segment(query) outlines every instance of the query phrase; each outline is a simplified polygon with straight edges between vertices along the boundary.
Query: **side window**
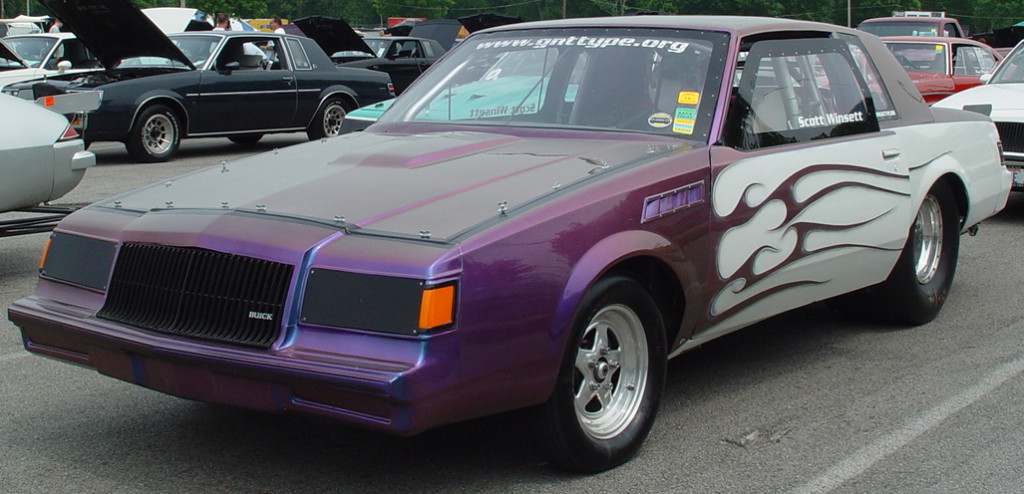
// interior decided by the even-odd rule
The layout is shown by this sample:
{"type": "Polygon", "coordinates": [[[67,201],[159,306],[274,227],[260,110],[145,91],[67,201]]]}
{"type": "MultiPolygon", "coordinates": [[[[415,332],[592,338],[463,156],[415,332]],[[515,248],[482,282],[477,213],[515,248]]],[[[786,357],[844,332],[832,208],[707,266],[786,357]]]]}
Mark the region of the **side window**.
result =
{"type": "Polygon", "coordinates": [[[954,47],[954,75],[980,75],[977,70],[978,66],[974,47],[960,45],[954,47]]]}
{"type": "Polygon", "coordinates": [[[874,105],[877,119],[881,121],[896,119],[898,115],[874,63],[870,59],[859,39],[854,36],[840,34],[839,38],[846,42],[850,53],[866,84],[874,105]]]}
{"type": "Polygon", "coordinates": [[[291,56],[291,60],[294,70],[311,70],[312,68],[311,64],[302,47],[300,41],[293,39],[286,39],[291,56]]]}
{"type": "Polygon", "coordinates": [[[949,37],[961,37],[955,25],[951,24],[952,23],[948,23],[944,25],[944,36],[949,37]]]}
{"type": "Polygon", "coordinates": [[[424,57],[431,58],[435,56],[435,55],[432,44],[428,42],[422,44],[424,50],[423,55],[424,57]]]}
{"type": "Polygon", "coordinates": [[[730,106],[728,144],[741,149],[751,149],[832,138],[875,131],[879,128],[870,94],[846,42],[832,39],[763,41],[754,44],[748,54],[737,91],[737,100],[730,106]]]}
{"type": "Polygon", "coordinates": [[[979,48],[975,47],[980,71],[978,75],[986,74],[992,71],[997,64],[994,54],[990,51],[983,48],[979,48]]]}

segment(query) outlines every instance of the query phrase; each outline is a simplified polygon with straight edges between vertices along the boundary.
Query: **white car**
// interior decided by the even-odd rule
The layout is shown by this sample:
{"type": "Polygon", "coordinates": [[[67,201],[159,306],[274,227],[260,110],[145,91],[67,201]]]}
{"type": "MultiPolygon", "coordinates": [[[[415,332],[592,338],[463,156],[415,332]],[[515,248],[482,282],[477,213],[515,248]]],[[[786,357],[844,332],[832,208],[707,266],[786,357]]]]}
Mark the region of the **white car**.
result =
{"type": "Polygon", "coordinates": [[[93,71],[103,68],[101,64],[86,46],[71,33],[40,33],[27,35],[10,36],[0,41],[0,87],[13,83],[48,77],[60,74],[93,71]]]}
{"type": "Polygon", "coordinates": [[[941,107],[972,110],[987,114],[994,121],[999,132],[1002,143],[1002,155],[1005,165],[1013,172],[1013,190],[1024,191],[1024,43],[1021,43],[997,66],[986,84],[954,94],[934,104],[934,107],[941,107]]]}
{"type": "Polygon", "coordinates": [[[84,143],[64,116],[37,104],[14,97],[0,94],[0,113],[6,117],[0,120],[0,178],[0,213],[34,206],[63,196],[79,184],[87,168],[93,166],[96,161],[93,153],[85,150],[84,143]]]}

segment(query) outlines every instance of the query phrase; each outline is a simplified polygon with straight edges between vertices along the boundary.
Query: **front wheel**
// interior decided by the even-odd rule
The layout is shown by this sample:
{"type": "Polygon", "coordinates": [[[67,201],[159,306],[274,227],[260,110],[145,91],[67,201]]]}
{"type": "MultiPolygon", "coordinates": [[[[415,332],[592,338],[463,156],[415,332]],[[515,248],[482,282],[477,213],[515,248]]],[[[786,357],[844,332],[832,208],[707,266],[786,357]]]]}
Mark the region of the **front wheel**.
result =
{"type": "Polygon", "coordinates": [[[339,98],[329,98],[321,107],[307,128],[307,135],[310,140],[340,135],[343,121],[346,115],[348,110],[347,106],[343,100],[339,98]]]}
{"type": "Polygon", "coordinates": [[[634,279],[623,276],[612,276],[600,280],[585,296],[564,357],[552,396],[535,411],[539,443],[552,463],[567,470],[589,473],[599,472],[621,465],[637,453],[652,427],[664,386],[666,364],[665,333],[664,322],[658,307],[647,290],[634,279]]]}
{"type": "Polygon", "coordinates": [[[140,114],[135,124],[130,131],[126,145],[129,154],[136,160],[140,162],[161,162],[169,160],[177,153],[181,138],[179,121],[175,113],[165,105],[154,105],[144,109],[140,114]]]}

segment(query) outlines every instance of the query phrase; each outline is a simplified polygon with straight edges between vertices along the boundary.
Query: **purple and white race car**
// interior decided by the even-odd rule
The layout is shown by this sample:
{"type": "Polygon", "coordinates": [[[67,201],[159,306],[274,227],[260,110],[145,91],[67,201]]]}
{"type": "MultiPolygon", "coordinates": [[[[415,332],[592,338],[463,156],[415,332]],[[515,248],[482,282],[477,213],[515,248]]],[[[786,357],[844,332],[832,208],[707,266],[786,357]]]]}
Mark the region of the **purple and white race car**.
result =
{"type": "Polygon", "coordinates": [[[719,336],[791,309],[829,298],[837,308],[909,326],[936,318],[953,281],[960,236],[1005,206],[1011,177],[1000,161],[996,127],[981,114],[929,107],[879,38],[835,25],[767,18],[640,16],[515,24],[472,34],[423,76],[368,130],[238,160],[118,196],[77,211],[59,225],[47,246],[36,292],[8,309],[29,351],[94,368],[104,374],[177,396],[270,411],[306,412],[397,434],[412,434],[450,422],[531,406],[539,443],[555,464],[574,471],[597,472],[624,463],[639,450],[657,414],[668,360],[719,336]]]}

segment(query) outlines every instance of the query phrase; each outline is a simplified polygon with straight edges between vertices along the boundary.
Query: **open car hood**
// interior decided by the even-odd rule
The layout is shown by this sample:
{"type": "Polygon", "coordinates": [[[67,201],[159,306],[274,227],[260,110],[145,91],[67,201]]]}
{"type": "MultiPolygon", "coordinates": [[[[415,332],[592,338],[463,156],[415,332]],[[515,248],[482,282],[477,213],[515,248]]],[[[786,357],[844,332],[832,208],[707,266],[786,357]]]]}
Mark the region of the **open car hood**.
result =
{"type": "Polygon", "coordinates": [[[480,13],[458,18],[458,20],[466,29],[471,34],[477,31],[494,27],[523,22],[522,18],[492,13],[480,13]]]}
{"type": "Polygon", "coordinates": [[[436,19],[432,20],[421,21],[415,24],[410,32],[409,36],[430,39],[438,42],[446,51],[451,49],[454,44],[462,25],[457,21],[449,19],[436,19]]]}
{"type": "Polygon", "coordinates": [[[26,62],[19,56],[7,45],[0,39],[0,59],[5,59],[21,64],[25,68],[30,68],[27,62],[26,62]]]}
{"type": "Polygon", "coordinates": [[[155,7],[141,10],[163,33],[173,33],[191,31],[208,31],[213,29],[212,25],[202,20],[203,13],[198,10],[191,8],[169,7],[155,7]]]}
{"type": "Polygon", "coordinates": [[[316,15],[293,20],[291,24],[298,26],[306,36],[312,39],[328,54],[345,51],[360,51],[376,56],[374,52],[352,28],[343,19],[316,15]]]}
{"type": "Polygon", "coordinates": [[[51,11],[93,52],[105,67],[112,68],[125,59],[140,57],[160,57],[180,62],[186,66],[195,68],[191,62],[152,21],[128,0],[39,0],[51,11]]]}

